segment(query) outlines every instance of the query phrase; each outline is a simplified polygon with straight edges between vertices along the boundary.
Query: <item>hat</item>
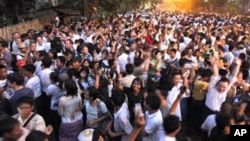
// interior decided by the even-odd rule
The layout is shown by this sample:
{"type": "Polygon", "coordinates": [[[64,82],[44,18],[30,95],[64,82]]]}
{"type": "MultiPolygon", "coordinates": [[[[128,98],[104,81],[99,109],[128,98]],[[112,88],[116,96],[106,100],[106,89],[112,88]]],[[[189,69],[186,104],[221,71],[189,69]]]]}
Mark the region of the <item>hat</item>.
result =
{"type": "Polygon", "coordinates": [[[16,63],[17,68],[18,67],[22,67],[26,65],[26,61],[24,60],[18,60],[16,63]]]}
{"type": "Polygon", "coordinates": [[[89,129],[91,128],[87,129],[86,129],[81,132],[78,136],[78,140],[81,141],[92,141],[94,132],[94,129],[89,129]]]}
{"type": "Polygon", "coordinates": [[[26,44],[25,43],[21,43],[18,45],[19,49],[23,48],[27,48],[26,44]]]}

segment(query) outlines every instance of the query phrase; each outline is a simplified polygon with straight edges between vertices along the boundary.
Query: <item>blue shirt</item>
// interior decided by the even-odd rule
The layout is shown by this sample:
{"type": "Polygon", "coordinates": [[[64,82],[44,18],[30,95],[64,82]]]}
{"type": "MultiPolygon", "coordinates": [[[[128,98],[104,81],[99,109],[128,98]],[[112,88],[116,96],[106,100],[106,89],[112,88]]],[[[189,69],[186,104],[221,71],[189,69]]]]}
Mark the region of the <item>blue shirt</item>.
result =
{"type": "Polygon", "coordinates": [[[33,93],[32,89],[24,87],[25,88],[23,88],[19,90],[15,91],[14,95],[10,98],[10,101],[9,99],[12,108],[13,114],[17,114],[18,113],[17,108],[17,103],[20,98],[26,96],[28,96],[34,99],[34,91],[33,93]]]}

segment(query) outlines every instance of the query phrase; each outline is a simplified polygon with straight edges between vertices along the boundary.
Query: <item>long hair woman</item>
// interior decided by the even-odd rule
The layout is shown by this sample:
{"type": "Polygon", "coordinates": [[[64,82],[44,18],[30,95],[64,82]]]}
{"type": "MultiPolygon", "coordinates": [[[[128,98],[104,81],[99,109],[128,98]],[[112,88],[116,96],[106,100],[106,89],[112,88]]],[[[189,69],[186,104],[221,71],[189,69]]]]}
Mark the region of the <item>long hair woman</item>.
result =
{"type": "Polygon", "coordinates": [[[77,139],[77,137],[82,130],[83,124],[83,119],[82,121],[83,115],[80,110],[77,110],[82,108],[82,100],[80,96],[78,95],[77,94],[77,87],[75,81],[71,79],[68,80],[64,81],[63,88],[65,89],[66,93],[66,95],[61,97],[59,100],[59,107],[58,112],[61,117],[61,121],[62,120],[59,132],[59,137],[60,141],[76,141],[77,139]]]}

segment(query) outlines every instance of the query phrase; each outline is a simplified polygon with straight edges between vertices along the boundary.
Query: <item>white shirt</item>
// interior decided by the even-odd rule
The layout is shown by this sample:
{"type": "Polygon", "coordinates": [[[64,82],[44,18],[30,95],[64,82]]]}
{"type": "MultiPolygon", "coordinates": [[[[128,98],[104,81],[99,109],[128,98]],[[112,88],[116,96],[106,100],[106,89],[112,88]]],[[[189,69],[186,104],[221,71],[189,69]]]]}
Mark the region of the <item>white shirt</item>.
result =
{"type": "Polygon", "coordinates": [[[93,43],[93,38],[96,34],[97,33],[92,33],[88,36],[86,36],[85,41],[85,43],[93,43]]]}
{"type": "Polygon", "coordinates": [[[62,123],[71,123],[79,120],[82,119],[83,115],[81,111],[79,111],[75,113],[75,117],[73,119],[72,116],[72,112],[77,109],[81,107],[82,105],[82,100],[80,96],[63,96],[59,99],[59,103],[58,112],[61,117],[62,121],[62,123]]]}
{"type": "Polygon", "coordinates": [[[225,53],[224,54],[224,58],[226,59],[227,63],[232,64],[234,60],[234,54],[231,52],[227,52],[225,53]]]}
{"type": "Polygon", "coordinates": [[[50,83],[51,83],[50,78],[50,73],[54,71],[50,70],[52,69],[47,68],[43,69],[40,73],[39,71],[38,75],[41,81],[42,91],[46,93],[47,93],[47,90],[50,83]]]}
{"type": "Polygon", "coordinates": [[[134,64],[135,51],[131,52],[130,52],[128,56],[129,56],[129,63],[134,64]]]}
{"type": "MultiPolygon", "coordinates": [[[[180,92],[180,87],[184,85],[181,83],[177,84],[179,85],[173,87],[168,93],[166,100],[167,100],[167,104],[169,107],[170,108],[171,108],[174,102],[178,96],[180,92]]],[[[176,116],[178,116],[181,122],[182,118],[180,104],[178,104],[178,105],[175,112],[176,116]]],[[[183,97],[188,97],[189,91],[190,90],[187,90],[187,94],[184,94],[183,97]]]]}
{"type": "Polygon", "coordinates": [[[132,74],[130,75],[126,75],[126,76],[122,78],[121,83],[124,87],[129,87],[130,88],[134,79],[137,78],[132,74]]]}
{"type": "MultiPolygon", "coordinates": [[[[226,99],[227,94],[230,89],[231,85],[230,87],[229,85],[225,91],[221,93],[220,91],[219,93],[216,87],[216,83],[220,80],[220,75],[219,77],[211,76],[210,80],[209,85],[208,91],[206,95],[206,99],[205,104],[210,110],[215,111],[220,111],[221,106],[222,104],[226,99]]],[[[229,83],[232,83],[236,81],[238,79],[236,78],[232,78],[231,82],[229,83]]]]}
{"type": "Polygon", "coordinates": [[[51,46],[50,42],[46,42],[48,43],[44,43],[41,45],[37,43],[36,45],[36,49],[37,53],[39,51],[46,51],[48,53],[51,48],[51,46]]]}
{"type": "Polygon", "coordinates": [[[202,123],[201,128],[203,130],[207,132],[208,134],[208,138],[210,135],[212,130],[216,125],[216,120],[215,122],[216,114],[212,114],[208,116],[207,116],[204,122],[202,123]]]}
{"type": "MultiPolygon", "coordinates": [[[[25,128],[31,130],[36,130],[44,132],[46,127],[45,121],[44,120],[42,116],[38,114],[36,114],[29,122],[25,128]]],[[[23,126],[29,118],[31,116],[32,116],[33,113],[31,113],[29,117],[24,121],[22,119],[20,115],[18,114],[14,115],[13,118],[17,119],[19,122],[21,126],[23,126]]]]}
{"type": "Polygon", "coordinates": [[[35,99],[36,98],[40,96],[41,94],[41,84],[40,80],[38,76],[34,75],[32,78],[28,79],[28,80],[25,85],[25,87],[27,87],[33,90],[34,94],[35,99]]]}
{"type": "Polygon", "coordinates": [[[179,48],[181,52],[185,50],[186,46],[187,45],[183,42],[181,43],[179,43],[179,48]]]}
{"type": "Polygon", "coordinates": [[[177,141],[176,137],[172,137],[165,135],[167,136],[161,137],[160,141],[177,141]]]}
{"type": "Polygon", "coordinates": [[[165,133],[163,127],[163,121],[162,114],[160,110],[158,110],[158,111],[152,114],[148,114],[150,113],[147,111],[145,112],[146,122],[144,129],[147,135],[144,138],[143,136],[143,141],[159,141],[162,136],[165,136],[165,133]]]}
{"type": "Polygon", "coordinates": [[[41,68],[42,62],[43,61],[36,61],[35,60],[34,65],[36,68],[35,74],[38,75],[39,72],[42,71],[42,66],[41,68]]]}
{"type": "Polygon", "coordinates": [[[120,133],[124,132],[127,134],[122,136],[121,141],[127,141],[127,137],[128,138],[130,133],[132,132],[133,128],[131,124],[130,123],[129,119],[130,117],[128,108],[126,103],[123,103],[123,104],[119,110],[114,113],[114,128],[115,132],[120,133]]]}
{"type": "Polygon", "coordinates": [[[13,51],[11,52],[18,53],[19,52],[19,48],[16,42],[17,41],[13,41],[12,44],[12,48],[10,43],[9,45],[9,49],[13,51]]]}
{"type": "Polygon", "coordinates": [[[126,72],[126,65],[128,62],[128,55],[125,53],[124,53],[119,56],[117,62],[118,60],[118,65],[119,65],[121,73],[122,72],[126,72]]]}
{"type": "Polygon", "coordinates": [[[47,93],[46,94],[47,96],[51,96],[50,109],[56,111],[58,110],[58,105],[59,99],[62,95],[62,90],[55,84],[50,84],[47,89],[47,93]]]}

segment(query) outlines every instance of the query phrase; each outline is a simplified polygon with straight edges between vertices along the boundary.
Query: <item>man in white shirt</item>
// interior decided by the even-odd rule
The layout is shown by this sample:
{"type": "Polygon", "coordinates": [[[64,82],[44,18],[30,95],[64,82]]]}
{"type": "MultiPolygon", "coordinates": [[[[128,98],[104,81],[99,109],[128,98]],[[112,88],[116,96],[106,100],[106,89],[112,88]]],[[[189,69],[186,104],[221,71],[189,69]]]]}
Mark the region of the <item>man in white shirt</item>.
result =
{"type": "Polygon", "coordinates": [[[47,92],[47,88],[51,82],[50,81],[50,77],[49,77],[51,72],[52,72],[54,71],[50,69],[50,67],[52,63],[51,59],[47,57],[46,57],[42,59],[42,67],[43,67],[42,71],[38,73],[38,75],[41,81],[42,91],[42,92],[46,93],[47,92]]]}
{"type": "Polygon", "coordinates": [[[50,69],[50,67],[52,63],[51,59],[47,57],[46,57],[42,59],[42,66],[43,68],[38,74],[39,79],[40,77],[41,83],[42,96],[36,99],[37,102],[35,103],[43,103],[43,105],[39,105],[39,107],[36,107],[39,114],[43,116],[46,122],[48,122],[49,118],[50,104],[50,98],[46,96],[47,91],[48,87],[51,83],[50,78],[50,73],[54,71],[50,69]]]}
{"type": "Polygon", "coordinates": [[[126,47],[121,47],[120,50],[120,54],[121,54],[118,58],[118,64],[120,68],[120,72],[125,73],[126,71],[126,64],[127,64],[129,59],[128,56],[125,51],[126,51],[125,48],[126,47]]]}
{"type": "Polygon", "coordinates": [[[16,32],[12,34],[12,39],[14,40],[9,43],[9,48],[11,52],[15,53],[19,52],[18,45],[19,41],[18,41],[20,38],[20,34],[17,32],[16,32]]]}
{"type": "Polygon", "coordinates": [[[129,63],[130,64],[126,64],[126,76],[122,78],[121,83],[124,87],[126,87],[130,88],[133,81],[136,77],[135,76],[133,73],[134,69],[134,66],[133,65],[129,63]]]}
{"type": "Polygon", "coordinates": [[[128,55],[129,57],[129,63],[134,64],[135,53],[136,51],[136,45],[137,47],[136,43],[132,43],[130,46],[130,51],[128,55]]]}
{"type": "Polygon", "coordinates": [[[144,134],[143,141],[159,141],[161,137],[165,135],[163,127],[163,119],[162,114],[159,108],[160,108],[160,98],[155,94],[149,94],[144,101],[144,106],[147,111],[145,112],[146,122],[144,129],[144,134]]]}
{"type": "Polygon", "coordinates": [[[109,135],[112,137],[117,137],[121,136],[121,141],[127,141],[127,140],[133,129],[133,128],[129,120],[130,118],[128,107],[126,103],[124,103],[125,101],[125,95],[122,90],[115,90],[112,95],[111,100],[114,105],[115,109],[114,118],[114,128],[115,132],[111,132],[113,131],[109,130],[109,135]]]}
{"type": "Polygon", "coordinates": [[[45,43],[42,36],[38,36],[37,39],[37,45],[36,43],[37,47],[36,45],[36,51],[46,51],[48,53],[51,48],[50,43],[49,42],[45,43]]]}
{"type": "Polygon", "coordinates": [[[33,90],[34,94],[34,98],[39,98],[37,97],[41,96],[41,84],[40,80],[38,76],[34,75],[35,69],[36,69],[34,65],[30,64],[28,64],[24,66],[23,69],[23,73],[27,78],[28,76],[28,79],[25,85],[25,87],[27,87],[33,90]]]}
{"type": "Polygon", "coordinates": [[[233,62],[235,56],[234,55],[235,47],[231,45],[230,47],[229,45],[229,51],[225,53],[224,52],[224,57],[226,61],[228,64],[229,65],[231,65],[233,62]]]}
{"type": "MultiPolygon", "coordinates": [[[[212,115],[208,115],[204,122],[202,123],[201,128],[203,131],[207,132],[208,137],[210,136],[212,129],[216,126],[216,122],[215,120],[216,114],[210,114],[212,115]]],[[[223,102],[221,106],[221,111],[219,112],[227,114],[231,114],[233,109],[233,106],[231,102],[223,102]]]]}
{"type": "Polygon", "coordinates": [[[181,129],[181,123],[178,117],[174,115],[168,115],[168,116],[164,118],[164,120],[163,124],[166,135],[161,137],[160,141],[177,141],[176,136],[180,131],[181,129]]]}
{"type": "Polygon", "coordinates": [[[30,130],[38,130],[44,132],[46,128],[46,125],[44,120],[42,116],[33,112],[32,112],[34,108],[34,102],[33,98],[26,96],[22,97],[18,100],[18,114],[13,115],[13,118],[17,119],[22,127],[23,127],[30,130]]]}
{"type": "Polygon", "coordinates": [[[228,78],[224,77],[221,78],[219,75],[217,66],[216,62],[215,57],[211,57],[210,60],[211,64],[213,64],[213,76],[211,76],[209,84],[208,91],[206,95],[205,107],[204,112],[204,118],[205,118],[210,114],[221,111],[220,110],[221,104],[226,100],[227,94],[233,84],[237,81],[237,77],[236,77],[239,71],[240,67],[242,63],[240,59],[236,58],[235,61],[236,66],[235,67],[232,73],[231,72],[230,81],[228,78]]]}

